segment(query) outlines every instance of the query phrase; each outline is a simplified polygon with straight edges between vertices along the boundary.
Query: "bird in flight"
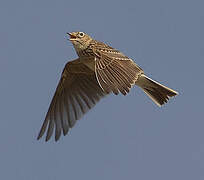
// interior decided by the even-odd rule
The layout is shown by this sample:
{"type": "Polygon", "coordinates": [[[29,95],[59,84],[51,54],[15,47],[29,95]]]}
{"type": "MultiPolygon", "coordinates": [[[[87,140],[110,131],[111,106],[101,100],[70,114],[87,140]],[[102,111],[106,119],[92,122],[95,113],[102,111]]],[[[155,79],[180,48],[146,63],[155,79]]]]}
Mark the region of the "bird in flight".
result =
{"type": "Polygon", "coordinates": [[[119,51],[101,42],[95,40],[83,32],[74,32],[66,34],[70,36],[70,39],[79,57],[76,59],[67,63],[64,68],[59,82],[40,131],[37,139],[41,139],[47,128],[46,141],[50,139],[55,129],[55,141],[59,140],[62,132],[65,136],[74,125],[77,121],[102,98],[113,92],[116,96],[120,93],[127,95],[134,84],[138,86],[159,106],[160,106],[167,102],[169,98],[178,94],[177,92],[153,80],[144,74],[143,70],[132,60],[119,51]]]}

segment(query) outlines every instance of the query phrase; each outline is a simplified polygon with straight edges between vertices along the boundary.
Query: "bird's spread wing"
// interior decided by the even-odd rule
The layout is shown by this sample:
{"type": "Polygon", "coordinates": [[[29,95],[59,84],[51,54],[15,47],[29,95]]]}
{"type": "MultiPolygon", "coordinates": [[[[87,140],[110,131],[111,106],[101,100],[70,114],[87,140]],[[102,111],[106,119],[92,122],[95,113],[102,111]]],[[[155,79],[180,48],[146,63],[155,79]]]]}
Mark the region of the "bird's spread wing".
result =
{"type": "Polygon", "coordinates": [[[117,95],[120,91],[124,96],[128,93],[130,89],[135,83],[138,78],[139,75],[143,73],[143,70],[130,59],[117,50],[113,48],[102,43],[98,42],[95,46],[94,48],[94,52],[96,57],[95,67],[95,71],[97,79],[102,89],[107,93],[112,92],[117,95]]]}
{"type": "Polygon", "coordinates": [[[75,60],[66,64],[64,69],[59,83],[56,89],[56,91],[52,100],[45,119],[37,139],[40,139],[46,131],[48,125],[46,141],[50,139],[50,138],[53,133],[54,128],[55,130],[55,140],[57,141],[61,134],[61,130],[65,136],[68,133],[69,129],[73,127],[76,121],[77,120],[97,103],[101,98],[107,94],[102,90],[97,81],[94,71],[91,70],[86,66],[79,62],[79,60],[75,60]]]}

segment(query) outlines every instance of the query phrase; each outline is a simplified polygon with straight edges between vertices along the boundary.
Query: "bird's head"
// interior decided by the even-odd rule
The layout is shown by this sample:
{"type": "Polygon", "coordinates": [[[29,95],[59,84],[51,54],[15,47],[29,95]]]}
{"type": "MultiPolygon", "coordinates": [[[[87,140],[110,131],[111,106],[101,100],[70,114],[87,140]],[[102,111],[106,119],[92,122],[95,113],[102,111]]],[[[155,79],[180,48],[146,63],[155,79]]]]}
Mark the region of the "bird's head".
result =
{"type": "Polygon", "coordinates": [[[88,35],[83,32],[70,32],[72,33],[68,33],[66,34],[70,36],[70,39],[69,39],[72,43],[73,44],[76,51],[78,52],[87,48],[92,40],[92,38],[88,35]]]}

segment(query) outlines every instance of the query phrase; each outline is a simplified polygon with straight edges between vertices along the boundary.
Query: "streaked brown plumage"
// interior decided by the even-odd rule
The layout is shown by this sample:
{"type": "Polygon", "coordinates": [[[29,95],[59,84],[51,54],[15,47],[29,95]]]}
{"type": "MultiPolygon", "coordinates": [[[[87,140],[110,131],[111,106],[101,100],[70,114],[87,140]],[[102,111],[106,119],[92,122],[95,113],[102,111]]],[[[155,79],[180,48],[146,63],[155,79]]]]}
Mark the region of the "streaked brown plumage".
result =
{"type": "Polygon", "coordinates": [[[38,137],[39,140],[47,130],[46,141],[48,141],[53,133],[55,128],[55,138],[56,142],[60,137],[62,131],[65,136],[68,133],[69,129],[73,127],[77,120],[90,109],[103,97],[111,93],[117,94],[121,93],[125,95],[129,92],[132,86],[136,84],[159,106],[160,106],[167,102],[169,98],[178,94],[177,92],[151,79],[145,75],[142,69],[129,58],[117,50],[101,42],[99,42],[93,39],[88,35],[82,32],[67,33],[70,35],[70,40],[74,46],[79,58],[67,63],[64,69],[59,83],[57,87],[38,137]]]}

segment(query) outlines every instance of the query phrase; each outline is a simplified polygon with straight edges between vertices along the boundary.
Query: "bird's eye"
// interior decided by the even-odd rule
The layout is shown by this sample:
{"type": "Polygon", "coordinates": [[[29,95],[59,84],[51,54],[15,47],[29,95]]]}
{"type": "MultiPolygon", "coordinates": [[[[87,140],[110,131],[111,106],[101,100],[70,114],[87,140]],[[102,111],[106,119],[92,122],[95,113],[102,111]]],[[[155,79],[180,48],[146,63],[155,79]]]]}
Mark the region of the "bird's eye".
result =
{"type": "Polygon", "coordinates": [[[79,36],[82,37],[85,35],[83,32],[79,32],[79,36]]]}

